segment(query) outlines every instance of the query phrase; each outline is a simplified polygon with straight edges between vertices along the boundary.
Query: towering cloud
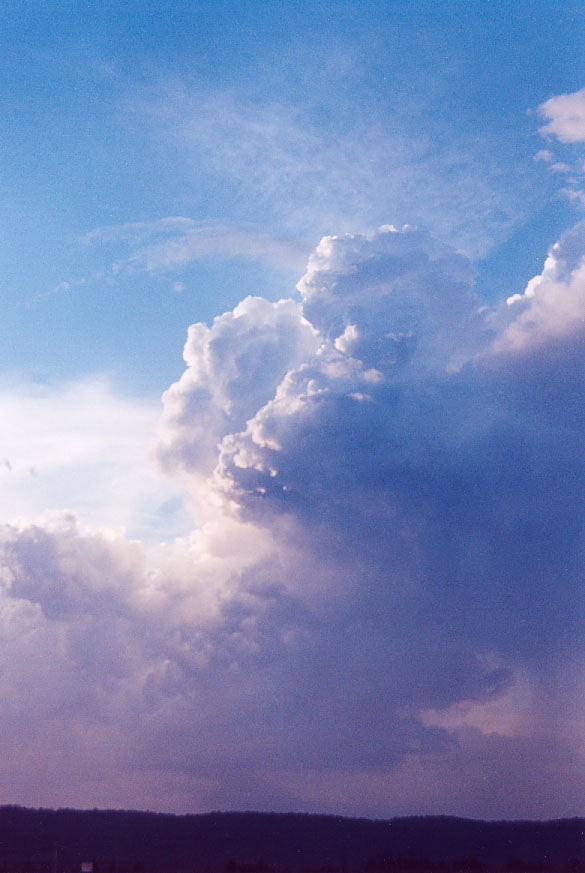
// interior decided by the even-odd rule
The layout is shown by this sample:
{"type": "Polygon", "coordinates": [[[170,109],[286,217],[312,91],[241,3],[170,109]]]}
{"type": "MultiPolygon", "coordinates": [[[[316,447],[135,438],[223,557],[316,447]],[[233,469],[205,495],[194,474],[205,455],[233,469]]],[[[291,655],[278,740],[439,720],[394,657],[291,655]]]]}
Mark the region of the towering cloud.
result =
{"type": "MultiPolygon", "coordinates": [[[[59,798],[60,772],[74,773],[86,751],[111,774],[135,772],[125,785],[112,774],[116,803],[135,803],[160,776],[167,808],[247,807],[324,809],[379,815],[418,810],[476,815],[561,815],[582,812],[585,711],[577,691],[583,679],[583,551],[585,464],[583,373],[583,229],[578,225],[552,249],[541,276],[497,312],[481,306],[474,294],[471,262],[416,229],[384,227],[371,236],[325,237],[317,247],[298,286],[301,301],[248,298],[209,325],[192,325],[185,349],[186,373],[166,393],[156,454],[160,465],[192,488],[199,525],[189,537],[166,545],[150,564],[139,545],[102,532],[81,532],[69,517],[43,525],[4,527],[1,614],[9,646],[2,654],[12,666],[1,671],[4,730],[14,736],[14,711],[29,724],[16,759],[26,773],[42,754],[43,724],[61,714],[67,724],[58,762],[47,764],[48,801],[59,798]],[[49,673],[51,694],[34,695],[49,673]]],[[[3,779],[17,781],[5,759],[3,779]]]]}
{"type": "Polygon", "coordinates": [[[565,233],[551,248],[542,273],[531,280],[523,294],[514,295],[508,302],[514,317],[496,344],[497,350],[529,354],[536,351],[540,355],[545,348],[551,354],[556,355],[564,348],[573,363],[577,363],[574,356],[583,357],[578,352],[582,341],[585,318],[585,220],[581,222],[565,233]]]}

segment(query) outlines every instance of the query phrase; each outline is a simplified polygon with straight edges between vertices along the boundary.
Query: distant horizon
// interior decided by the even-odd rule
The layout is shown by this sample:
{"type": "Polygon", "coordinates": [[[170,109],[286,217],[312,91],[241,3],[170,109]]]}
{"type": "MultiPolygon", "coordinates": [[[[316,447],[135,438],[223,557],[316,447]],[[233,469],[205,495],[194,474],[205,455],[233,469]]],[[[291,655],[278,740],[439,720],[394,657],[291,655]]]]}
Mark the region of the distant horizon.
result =
{"type": "Polygon", "coordinates": [[[153,809],[106,807],[41,807],[27,806],[6,802],[1,802],[0,809],[19,809],[36,812],[126,813],[130,814],[134,813],[147,815],[177,817],[200,817],[218,815],[242,815],[320,817],[324,818],[374,822],[386,822],[396,819],[444,819],[455,820],[464,822],[516,824],[545,824],[558,822],[585,821],[585,816],[570,816],[547,819],[485,819],[468,816],[448,815],[439,813],[427,814],[416,814],[382,817],[374,817],[317,812],[306,812],[295,810],[281,811],[249,809],[214,809],[198,812],[167,812],[153,809]]]}

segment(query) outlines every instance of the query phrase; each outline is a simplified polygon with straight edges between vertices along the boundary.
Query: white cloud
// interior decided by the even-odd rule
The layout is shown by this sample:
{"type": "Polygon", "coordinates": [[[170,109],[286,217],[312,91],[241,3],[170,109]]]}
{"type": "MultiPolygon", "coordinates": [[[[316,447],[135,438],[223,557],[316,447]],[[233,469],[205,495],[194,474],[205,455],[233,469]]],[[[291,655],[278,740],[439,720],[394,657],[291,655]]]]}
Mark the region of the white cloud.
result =
{"type": "Polygon", "coordinates": [[[564,162],[557,162],[550,165],[549,168],[550,171],[562,174],[574,173],[574,168],[570,165],[564,162]]]}
{"type": "Polygon", "coordinates": [[[300,306],[291,300],[271,303],[261,298],[249,298],[241,302],[234,311],[215,318],[211,328],[201,323],[191,326],[184,353],[188,368],[180,379],[163,395],[164,409],[158,452],[158,456],[166,468],[171,470],[182,465],[191,473],[210,474],[217,461],[217,447],[224,435],[242,429],[256,410],[269,400],[289,369],[297,366],[317,349],[318,341],[316,332],[302,316],[300,306]]]}
{"type": "Polygon", "coordinates": [[[576,92],[554,96],[540,105],[538,109],[539,113],[548,122],[539,129],[543,135],[555,137],[563,143],[576,143],[585,142],[585,88],[576,92]]]}
{"type": "Polygon", "coordinates": [[[554,156],[551,150],[547,149],[542,149],[535,154],[533,159],[536,161],[542,161],[548,163],[554,161],[554,156]]]}
{"type": "MultiPolygon", "coordinates": [[[[530,280],[523,294],[516,294],[508,300],[511,317],[510,323],[495,344],[496,351],[509,353],[541,350],[552,343],[559,349],[561,343],[580,341],[585,324],[585,222],[581,222],[563,235],[551,248],[542,273],[530,280]]],[[[576,351],[574,347],[571,353],[573,357],[576,351]]]]}
{"type": "Polygon", "coordinates": [[[582,206],[585,206],[585,190],[577,188],[566,187],[559,190],[559,194],[566,198],[570,200],[578,203],[582,206]]]}
{"type": "MultiPolygon", "coordinates": [[[[547,124],[539,128],[541,135],[550,139],[554,137],[562,144],[574,146],[585,142],[585,89],[576,92],[552,97],[538,107],[538,112],[541,117],[548,120],[547,124]]],[[[558,191],[559,195],[579,205],[585,204],[585,194],[582,189],[583,177],[583,161],[575,163],[573,154],[569,154],[567,160],[557,160],[549,148],[538,152],[534,159],[548,162],[550,171],[567,176],[566,185],[558,191]]]]}
{"type": "Polygon", "coordinates": [[[343,337],[350,326],[356,331],[350,353],[369,366],[392,370],[410,361],[423,368],[456,368],[476,352],[482,341],[483,317],[478,313],[479,305],[471,290],[474,273],[470,261],[417,229],[384,227],[369,239],[361,235],[324,238],[309,259],[307,272],[298,284],[306,317],[334,344],[343,337]]]}

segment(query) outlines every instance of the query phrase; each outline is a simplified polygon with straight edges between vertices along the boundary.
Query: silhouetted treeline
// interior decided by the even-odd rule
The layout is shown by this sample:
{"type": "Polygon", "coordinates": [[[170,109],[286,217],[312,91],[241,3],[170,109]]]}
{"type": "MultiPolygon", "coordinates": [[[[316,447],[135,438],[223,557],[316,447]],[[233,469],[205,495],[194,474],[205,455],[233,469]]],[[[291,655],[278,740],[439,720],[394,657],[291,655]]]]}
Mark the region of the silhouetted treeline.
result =
{"type": "Polygon", "coordinates": [[[92,861],[95,873],[492,873],[585,873],[585,819],[571,819],[546,822],[490,822],[444,817],[419,817],[377,821],[316,815],[259,813],[218,813],[178,816],[139,812],[57,810],[34,810],[11,806],[0,808],[0,873],[80,873],[81,862],[92,861]]]}

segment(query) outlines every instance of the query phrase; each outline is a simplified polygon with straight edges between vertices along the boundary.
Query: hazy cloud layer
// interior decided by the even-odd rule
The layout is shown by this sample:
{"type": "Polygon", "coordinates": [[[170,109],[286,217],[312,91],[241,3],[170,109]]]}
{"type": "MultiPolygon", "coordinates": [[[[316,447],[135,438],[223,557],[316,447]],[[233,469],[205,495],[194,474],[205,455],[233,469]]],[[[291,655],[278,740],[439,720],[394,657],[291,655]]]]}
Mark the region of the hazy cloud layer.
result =
{"type": "Polygon", "coordinates": [[[0,675],[3,791],[12,802],[143,805],[145,796],[166,809],[252,808],[317,809],[377,815],[421,811],[477,815],[555,816],[581,813],[585,776],[583,497],[585,478],[583,355],[585,331],[585,240],[579,224],[552,249],[542,273],[516,298],[492,312],[473,296],[473,268],[467,259],[417,230],[385,227],[373,235],[325,237],[311,257],[296,300],[245,299],[232,311],[189,329],[183,377],[166,392],[156,452],[159,464],[190,488],[199,527],[147,559],[142,545],[111,532],[82,530],[70,514],[4,525],[1,532],[0,613],[3,638],[0,675]]]}

